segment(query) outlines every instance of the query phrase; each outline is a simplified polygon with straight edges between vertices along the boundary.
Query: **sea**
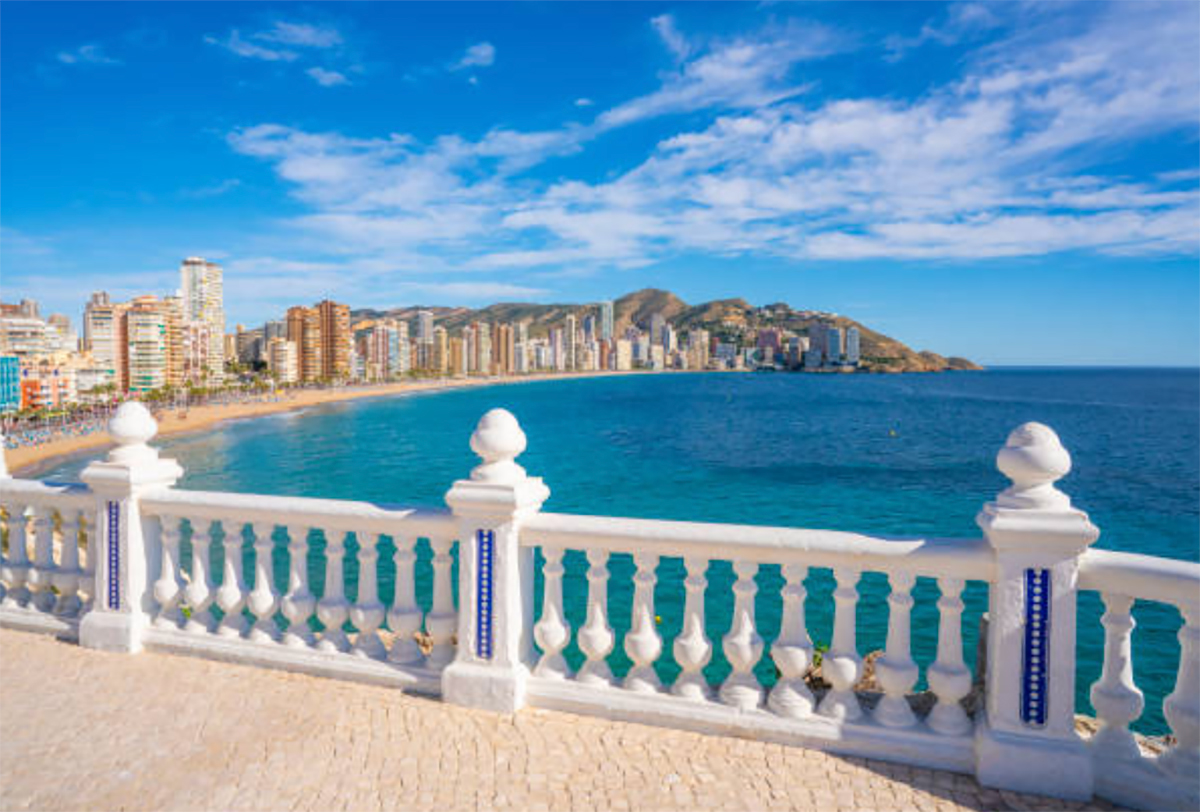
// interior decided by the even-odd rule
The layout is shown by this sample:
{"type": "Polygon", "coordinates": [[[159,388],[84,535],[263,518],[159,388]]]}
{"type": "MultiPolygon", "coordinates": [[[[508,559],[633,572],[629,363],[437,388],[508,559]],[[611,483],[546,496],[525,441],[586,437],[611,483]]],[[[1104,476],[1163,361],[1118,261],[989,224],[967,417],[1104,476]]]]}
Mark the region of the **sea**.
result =
{"type": "MultiPolygon", "coordinates": [[[[671,373],[546,380],[352,401],[228,423],[200,433],[165,438],[155,444],[185,467],[182,488],[351,499],[385,503],[440,505],[453,480],[466,477],[476,461],[468,442],[477,419],[491,407],[504,407],[516,414],[529,440],[519,462],[533,475],[543,477],[552,494],[543,509],[555,512],[844,530],[889,535],[976,536],[979,508],[1007,485],[994,461],[1010,430],[1027,421],[1041,421],[1056,430],[1073,459],[1073,470],[1058,484],[1102,531],[1095,547],[1200,562],[1200,370],[1188,369],[1038,367],[934,374],[828,375],[777,373],[671,373]]],[[[1174,689],[1181,617],[1174,608],[1140,601],[1134,607],[1133,669],[1147,706],[1134,728],[1148,734],[1165,733],[1161,700],[1174,689]]],[[[1088,691],[1100,672],[1103,654],[1102,606],[1097,594],[1081,593],[1079,605],[1077,711],[1091,713],[1088,691]]],[[[668,683],[679,672],[669,653],[683,616],[682,561],[664,557],[657,572],[656,610],[664,645],[658,673],[668,683]]],[[[731,620],[733,571],[729,562],[715,561],[708,571],[707,628],[715,650],[706,674],[715,685],[730,671],[718,645],[731,620]]],[[[864,655],[885,645],[887,578],[867,572],[859,586],[858,645],[864,655]]],[[[938,620],[935,583],[922,577],[914,590],[913,653],[923,670],[935,657],[938,620]]],[[[814,567],[806,583],[808,631],[817,646],[829,644],[832,627],[832,573],[814,567]]],[[[758,573],[757,622],[768,649],[780,624],[779,567],[763,565],[758,573]]],[[[629,625],[632,563],[626,556],[612,556],[609,619],[619,636],[629,625]]],[[[563,594],[569,623],[577,630],[585,620],[587,563],[581,553],[569,553],[563,594]]],[[[965,590],[964,646],[969,666],[975,664],[980,617],[986,610],[986,586],[973,583],[965,590]]],[[[429,550],[423,541],[418,549],[418,600],[430,604],[429,550]]],[[[86,458],[54,463],[38,474],[53,479],[76,479],[86,458]]],[[[387,539],[380,564],[380,590],[387,601],[394,587],[387,539]]],[[[610,662],[619,677],[628,667],[619,638],[610,662]]],[[[768,656],[756,671],[766,685],[777,677],[768,656]]],[[[286,553],[274,556],[277,582],[286,583],[286,553]]],[[[576,667],[584,658],[572,642],[567,658],[576,667]]],[[[318,561],[309,563],[316,586],[323,578],[318,561]]]]}

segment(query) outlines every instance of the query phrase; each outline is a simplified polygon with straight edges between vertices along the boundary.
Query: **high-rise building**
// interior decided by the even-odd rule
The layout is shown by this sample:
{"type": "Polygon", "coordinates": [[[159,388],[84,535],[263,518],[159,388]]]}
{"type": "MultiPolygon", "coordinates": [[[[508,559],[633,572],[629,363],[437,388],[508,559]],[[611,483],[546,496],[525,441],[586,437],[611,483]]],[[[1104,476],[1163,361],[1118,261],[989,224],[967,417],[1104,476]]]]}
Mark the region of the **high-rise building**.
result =
{"type": "Polygon", "coordinates": [[[165,387],[168,383],[168,361],[169,347],[167,307],[156,296],[141,296],[132,301],[126,314],[126,341],[125,348],[127,356],[128,378],[126,389],[133,392],[147,392],[165,387]]]}
{"type": "Polygon", "coordinates": [[[211,368],[208,356],[211,346],[211,326],[205,321],[185,321],[182,330],[182,373],[184,381],[202,386],[207,383],[207,377],[211,368]]]}
{"type": "Polygon", "coordinates": [[[218,384],[224,381],[225,349],[225,318],[223,302],[223,272],[220,266],[198,257],[188,257],[181,264],[183,320],[204,321],[209,325],[210,344],[208,357],[210,382],[218,384]]]}
{"type": "Polygon", "coordinates": [[[664,340],[664,331],[666,326],[666,322],[665,318],[661,312],[652,314],[650,321],[649,340],[650,345],[662,345],[664,340]]]}
{"type": "Polygon", "coordinates": [[[607,300],[600,303],[600,338],[605,341],[611,340],[615,336],[614,323],[614,305],[611,300],[607,300]]]}
{"type": "Polygon", "coordinates": [[[299,378],[299,369],[297,357],[297,346],[295,342],[284,338],[274,337],[268,342],[267,353],[268,367],[280,383],[288,384],[297,382],[299,378]]]}
{"type": "Polygon", "coordinates": [[[476,321],[472,326],[475,337],[475,348],[476,354],[473,366],[476,374],[485,375],[491,374],[493,349],[489,325],[476,321]]]}
{"type": "Polygon", "coordinates": [[[467,375],[464,347],[464,338],[461,336],[456,336],[449,339],[449,373],[456,376],[467,375]]]}
{"type": "Polygon", "coordinates": [[[348,305],[337,303],[327,299],[320,302],[316,306],[320,321],[320,333],[322,364],[322,377],[329,380],[346,379],[350,374],[350,357],[353,346],[353,338],[350,328],[350,309],[348,305]]]}
{"type": "Polygon", "coordinates": [[[20,373],[20,361],[16,355],[2,355],[0,359],[0,414],[20,410],[21,400],[20,373]]]}
{"type": "Polygon", "coordinates": [[[84,348],[91,352],[94,368],[107,371],[112,382],[120,388],[127,379],[127,371],[125,367],[125,331],[123,315],[127,305],[112,302],[106,292],[95,292],[85,307],[84,318],[84,348]]]}
{"type": "Polygon", "coordinates": [[[434,331],[432,370],[441,376],[448,373],[450,366],[448,332],[444,326],[438,325],[434,331]]]}
{"type": "Polygon", "coordinates": [[[858,366],[860,359],[860,332],[858,327],[852,326],[846,330],[845,355],[845,363],[854,366],[858,366]]]}
{"type": "Polygon", "coordinates": [[[578,366],[578,348],[577,321],[574,314],[568,314],[565,319],[563,334],[563,350],[565,365],[560,369],[573,370],[578,366]]]}
{"type": "Polygon", "coordinates": [[[297,349],[297,368],[300,381],[309,382],[322,378],[323,370],[321,328],[320,316],[315,308],[297,306],[288,309],[286,317],[287,327],[287,339],[295,344],[297,349]]]}
{"type": "Polygon", "coordinates": [[[841,329],[837,327],[828,327],[825,332],[825,363],[828,365],[840,365],[843,352],[843,334],[841,329]]]}

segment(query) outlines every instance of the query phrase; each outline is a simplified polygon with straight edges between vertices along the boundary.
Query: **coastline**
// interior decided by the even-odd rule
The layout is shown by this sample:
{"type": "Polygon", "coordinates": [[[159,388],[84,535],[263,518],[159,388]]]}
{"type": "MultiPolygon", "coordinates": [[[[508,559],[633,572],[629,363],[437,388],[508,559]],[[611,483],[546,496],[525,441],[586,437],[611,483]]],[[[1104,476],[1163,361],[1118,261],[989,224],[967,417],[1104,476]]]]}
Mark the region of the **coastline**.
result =
{"type": "MultiPolygon", "coordinates": [[[[649,371],[598,371],[590,372],[535,374],[478,378],[462,378],[415,381],[320,390],[280,390],[280,400],[233,404],[208,405],[181,410],[168,409],[160,419],[156,438],[200,431],[229,420],[252,418],[304,409],[318,405],[362,399],[404,395],[423,392],[552,380],[591,378],[603,376],[661,374],[649,371]]],[[[106,433],[99,432],[92,435],[59,439],[42,445],[3,450],[10,475],[25,475],[28,470],[52,461],[56,462],[87,452],[104,450],[113,445],[106,433]]]]}

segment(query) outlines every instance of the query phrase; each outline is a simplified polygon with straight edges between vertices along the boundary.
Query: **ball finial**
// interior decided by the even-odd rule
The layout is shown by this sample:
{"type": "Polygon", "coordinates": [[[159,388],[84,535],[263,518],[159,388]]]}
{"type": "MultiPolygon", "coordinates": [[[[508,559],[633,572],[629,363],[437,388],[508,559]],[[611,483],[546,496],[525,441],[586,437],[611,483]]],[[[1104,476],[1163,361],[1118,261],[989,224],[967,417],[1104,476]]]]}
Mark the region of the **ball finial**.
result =
{"type": "Polygon", "coordinates": [[[511,483],[525,478],[525,470],[514,461],[526,448],[526,437],[514,415],[505,409],[496,408],[487,412],[480,420],[471,438],[470,447],[484,461],[472,471],[471,478],[478,481],[511,483]]]}
{"type": "Polygon", "coordinates": [[[135,401],[127,401],[121,405],[107,426],[108,432],[118,447],[110,455],[110,459],[115,462],[125,462],[143,458],[156,457],[157,453],[146,444],[156,435],[159,426],[148,409],[142,403],[135,401]]]}
{"type": "Polygon", "coordinates": [[[997,455],[997,467],[1012,481],[1012,485],[998,496],[998,504],[1007,507],[1030,508],[1058,508],[1070,506],[1070,499],[1054,487],[1054,483],[1066,475],[1071,470],[1071,458],[1054,431],[1043,423],[1031,422],[1022,425],[1011,432],[1004,447],[997,455]]]}

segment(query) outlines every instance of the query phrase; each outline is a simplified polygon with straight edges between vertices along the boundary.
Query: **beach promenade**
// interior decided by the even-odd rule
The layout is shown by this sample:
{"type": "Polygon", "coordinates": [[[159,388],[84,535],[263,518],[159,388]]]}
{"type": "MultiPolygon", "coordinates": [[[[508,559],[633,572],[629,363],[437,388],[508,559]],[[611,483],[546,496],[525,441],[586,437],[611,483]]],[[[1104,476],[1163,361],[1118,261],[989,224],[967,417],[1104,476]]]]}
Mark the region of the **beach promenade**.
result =
{"type": "Polygon", "coordinates": [[[510,715],[461,708],[383,688],[160,653],[133,656],[99,652],[39,635],[0,629],[0,683],[5,687],[0,717],[0,808],[7,810],[142,809],[165,810],[472,810],[477,809],[616,810],[807,810],[1114,809],[1101,801],[1087,804],[984,789],[968,776],[726,737],[704,735],[533,709],[510,715]]]}

